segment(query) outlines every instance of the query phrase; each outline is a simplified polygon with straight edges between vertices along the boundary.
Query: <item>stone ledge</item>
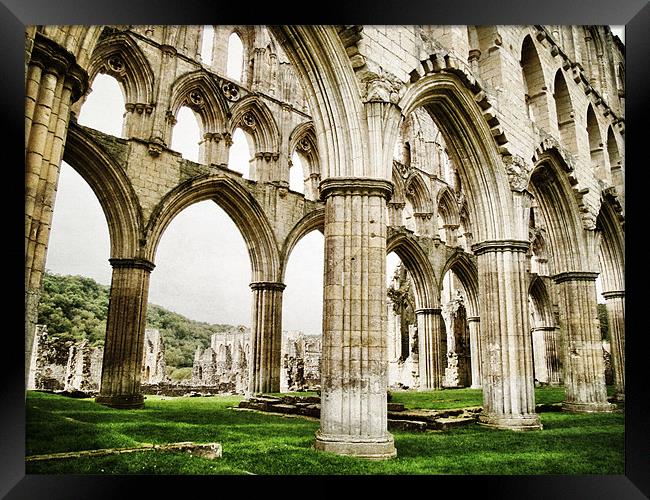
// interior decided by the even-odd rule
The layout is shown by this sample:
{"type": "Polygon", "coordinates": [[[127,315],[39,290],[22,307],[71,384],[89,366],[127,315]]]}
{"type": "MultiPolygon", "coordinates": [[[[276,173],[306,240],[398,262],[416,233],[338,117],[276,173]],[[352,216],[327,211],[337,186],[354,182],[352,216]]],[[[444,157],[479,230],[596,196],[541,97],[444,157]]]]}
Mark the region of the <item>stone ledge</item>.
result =
{"type": "Polygon", "coordinates": [[[26,462],[36,462],[76,458],[104,456],[146,451],[157,451],[186,452],[204,458],[213,460],[222,457],[222,447],[220,443],[209,443],[199,444],[191,442],[181,442],[162,445],[145,444],[139,447],[129,448],[114,448],[78,451],[39,455],[26,456],[26,462]]]}

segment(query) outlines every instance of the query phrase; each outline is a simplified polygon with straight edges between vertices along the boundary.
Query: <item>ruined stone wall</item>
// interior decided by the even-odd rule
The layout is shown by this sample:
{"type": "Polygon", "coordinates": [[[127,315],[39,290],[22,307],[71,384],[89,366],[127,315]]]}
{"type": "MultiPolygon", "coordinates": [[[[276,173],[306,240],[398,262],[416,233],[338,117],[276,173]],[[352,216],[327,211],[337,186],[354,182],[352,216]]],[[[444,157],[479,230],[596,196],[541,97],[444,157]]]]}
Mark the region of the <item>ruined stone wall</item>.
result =
{"type": "Polygon", "coordinates": [[[141,380],[143,384],[155,384],[168,381],[167,371],[165,359],[165,349],[163,337],[158,329],[153,329],[147,328],[145,331],[145,340],[141,380]]]}

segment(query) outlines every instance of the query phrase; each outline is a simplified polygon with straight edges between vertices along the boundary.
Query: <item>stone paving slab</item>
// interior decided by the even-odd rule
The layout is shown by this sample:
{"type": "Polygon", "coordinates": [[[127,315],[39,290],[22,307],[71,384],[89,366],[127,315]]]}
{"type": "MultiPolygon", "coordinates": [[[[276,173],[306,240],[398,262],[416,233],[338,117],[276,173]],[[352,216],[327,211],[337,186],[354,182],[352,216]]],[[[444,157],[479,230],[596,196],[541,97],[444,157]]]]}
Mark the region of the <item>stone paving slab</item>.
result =
{"type": "Polygon", "coordinates": [[[191,442],[181,442],[161,445],[147,444],[138,447],[126,448],[111,448],[58,453],[26,456],[26,462],[35,462],[76,458],[102,456],[147,451],[174,451],[187,452],[194,455],[209,459],[214,459],[221,458],[222,454],[222,447],[220,443],[209,443],[199,444],[191,442]]]}

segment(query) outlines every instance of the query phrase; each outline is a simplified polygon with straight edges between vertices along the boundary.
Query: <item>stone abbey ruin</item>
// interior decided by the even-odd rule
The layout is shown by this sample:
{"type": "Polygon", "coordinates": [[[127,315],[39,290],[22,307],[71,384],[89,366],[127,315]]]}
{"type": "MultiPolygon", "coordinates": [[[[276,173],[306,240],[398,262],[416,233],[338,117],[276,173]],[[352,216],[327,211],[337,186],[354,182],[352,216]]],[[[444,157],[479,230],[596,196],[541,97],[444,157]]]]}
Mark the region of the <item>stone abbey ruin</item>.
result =
{"type": "MultiPolygon", "coordinates": [[[[298,240],[315,229],[324,233],[323,323],[320,350],[320,428],[313,443],[317,449],[370,458],[390,458],[397,454],[387,423],[387,390],[393,381],[421,391],[459,385],[483,389],[482,425],[511,430],[541,430],[534,399],[535,380],[565,385],[565,412],[608,412],[616,406],[607,400],[603,353],[597,315],[598,279],[608,312],[615,400],[625,399],[624,162],[625,47],[607,26],[213,26],[30,26],[26,28],[25,229],[26,255],[26,387],[36,332],[37,313],[61,161],[69,163],[92,188],[105,214],[110,234],[111,291],[96,402],[116,408],[143,407],[143,381],[147,381],[145,319],[150,273],[155,272],[156,250],[162,234],[177,214],[198,201],[213,200],[230,216],[246,241],[251,267],[251,324],[247,342],[223,339],[208,352],[197,352],[197,360],[241,365],[243,345],[247,345],[246,378],[235,380],[249,397],[280,391],[283,369],[281,317],[286,264],[298,240]],[[125,106],[121,138],[79,125],[76,119],[98,74],[113,76],[123,91],[125,106]],[[170,147],[180,108],[192,109],[201,129],[199,162],[188,161],[170,147]],[[249,177],[228,168],[229,150],[236,130],[246,133],[251,152],[249,177]],[[233,39],[244,47],[240,75],[228,76],[225,66],[233,39]],[[386,255],[397,253],[410,280],[397,278],[387,287],[386,255]],[[302,194],[289,184],[294,153],[301,159],[302,194]],[[210,61],[200,58],[204,40],[212,45],[210,61]]],[[[66,380],[98,366],[80,345],[65,353],[66,380]]]]}

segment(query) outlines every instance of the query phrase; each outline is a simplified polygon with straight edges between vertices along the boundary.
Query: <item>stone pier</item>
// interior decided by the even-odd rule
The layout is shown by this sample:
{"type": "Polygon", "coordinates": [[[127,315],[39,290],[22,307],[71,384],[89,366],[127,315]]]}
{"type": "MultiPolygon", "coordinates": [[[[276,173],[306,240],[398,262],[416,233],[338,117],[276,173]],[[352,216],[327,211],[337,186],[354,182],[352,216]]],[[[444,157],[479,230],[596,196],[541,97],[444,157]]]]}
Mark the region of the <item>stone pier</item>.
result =
{"type": "Polygon", "coordinates": [[[360,178],[330,178],[321,183],[321,198],[326,200],[325,235],[324,325],[321,364],[321,427],[316,434],[315,449],[373,459],[384,459],[396,456],[394,441],[387,428],[387,400],[386,291],[385,267],[386,263],[386,201],[392,193],[392,184],[384,180],[360,178]]]}

